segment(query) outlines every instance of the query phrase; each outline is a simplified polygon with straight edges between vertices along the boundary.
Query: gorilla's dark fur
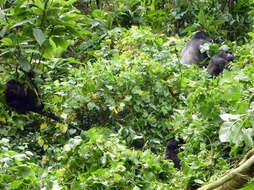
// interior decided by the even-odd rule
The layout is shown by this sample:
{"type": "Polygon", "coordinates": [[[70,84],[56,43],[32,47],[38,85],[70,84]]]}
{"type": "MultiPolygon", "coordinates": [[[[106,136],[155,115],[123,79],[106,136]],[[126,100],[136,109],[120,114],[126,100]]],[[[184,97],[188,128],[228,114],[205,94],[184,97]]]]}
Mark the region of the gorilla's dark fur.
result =
{"type": "Polygon", "coordinates": [[[173,161],[174,165],[174,167],[180,169],[181,165],[180,164],[180,160],[177,156],[177,155],[180,151],[180,147],[179,144],[183,144],[183,140],[181,139],[178,141],[175,140],[175,139],[172,139],[168,140],[165,154],[165,158],[173,161]]]}
{"type": "Polygon", "coordinates": [[[211,42],[211,38],[206,34],[202,31],[199,31],[194,34],[188,42],[182,51],[181,63],[186,64],[190,64],[188,65],[194,64],[198,64],[206,58],[207,58],[207,54],[205,52],[203,53],[200,52],[201,45],[205,44],[206,43],[211,42]]]}
{"type": "Polygon", "coordinates": [[[64,120],[60,117],[59,117],[49,110],[47,111],[43,111],[44,105],[40,102],[39,98],[34,90],[30,88],[26,85],[15,80],[11,80],[6,83],[5,95],[6,99],[6,104],[16,112],[19,113],[25,114],[28,112],[35,112],[45,116],[59,122],[63,122],[64,120]]]}
{"type": "Polygon", "coordinates": [[[207,68],[207,72],[213,76],[218,76],[224,69],[228,67],[228,64],[229,62],[234,60],[234,57],[232,52],[230,51],[221,50],[220,52],[212,57],[207,68]]]}
{"type": "Polygon", "coordinates": [[[36,94],[35,91],[28,87],[24,84],[22,84],[19,82],[15,80],[11,80],[7,82],[6,87],[5,93],[6,97],[6,101],[7,105],[15,111],[19,113],[26,113],[31,111],[34,112],[41,113],[43,109],[43,105],[40,103],[36,94]]]}

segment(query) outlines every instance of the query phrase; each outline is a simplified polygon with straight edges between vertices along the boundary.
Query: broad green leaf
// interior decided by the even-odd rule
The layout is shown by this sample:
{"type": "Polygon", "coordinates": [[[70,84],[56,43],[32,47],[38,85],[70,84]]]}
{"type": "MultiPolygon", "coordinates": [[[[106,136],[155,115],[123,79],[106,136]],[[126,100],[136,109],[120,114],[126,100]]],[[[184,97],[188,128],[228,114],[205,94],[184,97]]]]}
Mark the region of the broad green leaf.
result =
{"type": "Polygon", "coordinates": [[[241,116],[241,115],[226,114],[222,114],[221,113],[220,118],[225,121],[234,120],[239,120],[241,116]]]}
{"type": "Polygon", "coordinates": [[[224,23],[226,21],[224,20],[216,20],[212,23],[217,26],[218,26],[224,23]]]}
{"type": "Polygon", "coordinates": [[[233,131],[231,131],[231,135],[230,139],[231,137],[231,142],[232,142],[237,145],[240,145],[243,140],[244,135],[242,129],[240,125],[239,127],[239,123],[238,123],[234,124],[234,125],[231,130],[233,131]]]}
{"type": "Polygon", "coordinates": [[[249,81],[250,80],[248,75],[246,75],[246,73],[241,72],[234,76],[234,79],[240,81],[249,81]]]}
{"type": "Polygon", "coordinates": [[[62,56],[60,55],[67,49],[69,45],[72,41],[70,40],[65,40],[65,39],[54,36],[50,38],[48,42],[47,40],[43,45],[43,48],[45,44],[44,53],[44,57],[49,58],[62,56]]]}
{"type": "Polygon", "coordinates": [[[68,125],[66,124],[61,124],[60,127],[60,129],[62,133],[66,133],[66,132],[68,129],[68,125]]]}
{"type": "Polygon", "coordinates": [[[45,143],[43,139],[40,139],[37,141],[38,143],[41,147],[45,144],[43,143],[45,143]]]}
{"type": "Polygon", "coordinates": [[[32,71],[31,70],[31,65],[25,58],[20,56],[19,59],[19,64],[23,71],[28,72],[32,71]]]}
{"type": "Polygon", "coordinates": [[[26,166],[19,166],[18,169],[19,176],[25,177],[28,176],[34,176],[35,175],[32,169],[26,166]]]}
{"type": "Polygon", "coordinates": [[[248,35],[254,38],[254,32],[249,32],[248,35]]]}
{"type": "Polygon", "coordinates": [[[40,125],[40,129],[42,129],[42,130],[47,128],[48,127],[46,122],[45,122],[40,125]]]}
{"type": "Polygon", "coordinates": [[[45,35],[44,34],[41,29],[37,28],[33,28],[33,34],[36,40],[39,44],[41,46],[44,42],[46,39],[45,35]]]}
{"type": "Polygon", "coordinates": [[[53,183],[52,190],[61,190],[62,188],[61,187],[57,181],[53,181],[53,183]]]}
{"type": "Polygon", "coordinates": [[[95,108],[96,106],[96,104],[92,102],[89,102],[87,105],[88,109],[91,110],[95,108]]]}
{"type": "Polygon", "coordinates": [[[252,182],[244,187],[244,188],[239,189],[241,190],[253,190],[254,188],[254,181],[252,182]]]}
{"type": "Polygon", "coordinates": [[[23,181],[24,180],[19,180],[18,179],[14,180],[14,181],[10,183],[10,187],[13,189],[17,189],[18,188],[22,185],[23,181]]]}
{"type": "Polygon", "coordinates": [[[254,129],[250,128],[246,129],[244,129],[242,130],[244,135],[243,136],[245,143],[248,147],[253,147],[253,138],[252,138],[254,134],[254,129]]]}
{"type": "Polygon", "coordinates": [[[5,18],[5,14],[4,10],[0,9],[0,21],[4,20],[5,18]]]}
{"type": "Polygon", "coordinates": [[[7,46],[12,46],[13,44],[13,43],[12,39],[8,38],[3,38],[2,40],[1,38],[2,45],[7,46]]]}
{"type": "Polygon", "coordinates": [[[7,23],[2,29],[0,32],[0,37],[3,37],[4,36],[6,32],[9,27],[9,25],[7,23]]]}
{"type": "Polygon", "coordinates": [[[68,132],[70,135],[74,135],[77,131],[76,129],[69,129],[68,132]]]}
{"type": "Polygon", "coordinates": [[[219,133],[219,138],[221,142],[230,142],[231,138],[231,134],[232,136],[231,131],[233,126],[233,122],[224,122],[220,128],[219,133]]]}
{"type": "Polygon", "coordinates": [[[198,15],[198,19],[200,23],[204,26],[206,26],[206,22],[207,23],[205,15],[203,10],[200,10],[198,15]]]}
{"type": "Polygon", "coordinates": [[[241,86],[237,86],[236,85],[232,86],[228,86],[228,87],[224,89],[224,92],[221,97],[225,100],[228,101],[236,101],[240,99],[242,95],[242,91],[241,86]]]}
{"type": "Polygon", "coordinates": [[[238,103],[237,113],[242,114],[246,114],[246,113],[248,110],[250,106],[249,103],[249,101],[245,100],[238,103]]]}
{"type": "Polygon", "coordinates": [[[46,40],[42,47],[43,47],[43,57],[46,58],[50,58],[54,57],[54,52],[55,44],[53,40],[51,39],[47,40],[46,40]]]}
{"type": "Polygon", "coordinates": [[[24,20],[22,21],[17,23],[11,27],[12,28],[10,29],[15,28],[22,25],[29,23],[30,24],[34,24],[34,21],[37,19],[33,18],[31,19],[24,20]]]}
{"type": "Polygon", "coordinates": [[[195,179],[194,181],[198,184],[204,184],[204,181],[203,181],[199,179],[195,179]]]}
{"type": "Polygon", "coordinates": [[[114,175],[114,181],[116,182],[120,182],[121,178],[122,179],[121,175],[120,175],[116,173],[114,175]]]}
{"type": "Polygon", "coordinates": [[[69,1],[65,1],[63,2],[67,5],[71,5],[79,0],[67,0],[69,1]]]}
{"type": "Polygon", "coordinates": [[[26,8],[37,7],[38,8],[38,6],[35,6],[37,5],[30,3],[26,3],[28,4],[23,4],[23,5],[19,7],[21,8],[26,8]]]}
{"type": "Polygon", "coordinates": [[[36,6],[42,10],[44,9],[44,5],[45,1],[37,0],[35,0],[33,1],[36,6]]]}

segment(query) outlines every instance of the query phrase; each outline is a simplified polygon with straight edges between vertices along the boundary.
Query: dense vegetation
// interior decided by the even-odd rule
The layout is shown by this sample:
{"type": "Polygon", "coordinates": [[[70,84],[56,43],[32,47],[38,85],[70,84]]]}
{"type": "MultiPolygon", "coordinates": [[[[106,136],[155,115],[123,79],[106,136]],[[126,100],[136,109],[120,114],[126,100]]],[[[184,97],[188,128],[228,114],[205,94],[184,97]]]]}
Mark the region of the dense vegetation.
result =
{"type": "MultiPolygon", "coordinates": [[[[253,29],[254,19],[254,0],[248,0],[181,0],[175,1],[153,0],[109,0],[105,1],[67,0],[0,0],[0,180],[0,189],[51,189],[55,190],[62,189],[154,189],[191,190],[215,180],[237,165],[248,150],[254,147],[254,97],[254,67],[253,63],[254,33],[253,29]],[[203,67],[184,65],[179,62],[181,51],[191,34],[198,30],[206,31],[213,39],[209,52],[210,57],[214,55],[222,45],[226,45],[235,53],[235,62],[218,77],[211,77],[203,67]],[[30,113],[17,113],[7,105],[5,96],[6,82],[12,79],[18,80],[36,91],[47,112],[51,112],[61,119],[53,119],[46,114],[30,113]],[[178,155],[181,161],[181,169],[176,169],[171,161],[165,159],[164,155],[167,139],[183,139],[182,151],[178,155]]],[[[253,189],[251,182],[244,190],[253,189]]]]}

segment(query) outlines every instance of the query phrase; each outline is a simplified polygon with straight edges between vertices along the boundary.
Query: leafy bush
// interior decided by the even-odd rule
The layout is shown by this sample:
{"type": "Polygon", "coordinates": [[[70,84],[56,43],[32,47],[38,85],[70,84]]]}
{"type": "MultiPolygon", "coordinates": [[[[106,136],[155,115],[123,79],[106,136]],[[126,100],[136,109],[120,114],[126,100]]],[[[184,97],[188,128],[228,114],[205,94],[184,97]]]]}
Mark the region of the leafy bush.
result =
{"type": "Polygon", "coordinates": [[[229,1],[224,0],[220,1],[213,0],[207,1],[199,0],[195,1],[181,0],[176,2],[172,8],[170,13],[168,13],[170,18],[170,23],[175,23],[175,29],[178,33],[182,33],[188,31],[205,30],[212,34],[210,36],[215,36],[217,40],[222,41],[226,39],[233,41],[238,40],[244,41],[242,40],[246,37],[246,33],[252,31],[252,17],[253,3],[251,0],[229,1]]]}
{"type": "MultiPolygon", "coordinates": [[[[199,29],[206,29],[218,42],[226,38],[232,40],[243,39],[247,31],[251,30],[251,14],[252,3],[248,0],[240,0],[230,4],[222,4],[227,1],[192,1],[194,6],[190,6],[189,1],[172,1],[165,3],[161,1],[134,1],[119,0],[114,3],[107,1],[112,9],[95,10],[89,15],[81,15],[72,6],[73,1],[36,1],[32,2],[24,0],[3,5],[6,1],[1,2],[0,19],[1,32],[0,57],[0,78],[2,82],[0,89],[0,137],[8,137],[10,141],[4,139],[0,141],[0,165],[0,187],[7,189],[85,189],[193,189],[199,187],[215,174],[215,178],[227,170],[230,164],[239,161],[242,155],[248,148],[253,147],[253,64],[253,33],[249,33],[250,42],[241,46],[234,43],[226,42],[236,54],[236,62],[232,64],[230,71],[225,70],[218,78],[211,78],[203,68],[179,64],[179,55],[185,41],[176,36],[167,37],[163,32],[171,33],[177,31],[181,34],[199,29]],[[5,81],[14,78],[36,83],[45,106],[64,119],[63,123],[54,122],[37,114],[18,114],[6,109],[4,98],[5,81]],[[183,151],[177,155],[183,161],[181,170],[174,169],[170,161],[165,161],[162,157],[168,138],[181,138],[186,142],[182,146],[183,151]]],[[[219,45],[213,45],[211,52],[215,53],[219,45]]]]}
{"type": "Polygon", "coordinates": [[[9,140],[7,139],[1,139],[0,142],[0,167],[0,188],[7,189],[38,189],[39,187],[39,183],[38,178],[40,174],[42,171],[40,167],[31,161],[32,156],[33,158],[33,153],[29,151],[27,151],[24,153],[18,153],[10,150],[9,140]]]}
{"type": "Polygon", "coordinates": [[[73,11],[69,13],[71,6],[71,2],[67,1],[56,1],[49,3],[49,1],[39,1],[32,2],[28,1],[15,1],[10,8],[1,11],[0,27],[2,28],[1,33],[1,43],[0,47],[1,55],[1,60],[6,61],[9,68],[4,68],[8,71],[14,72],[15,71],[22,71],[26,74],[31,77],[31,73],[41,74],[43,70],[40,64],[42,59],[47,58],[59,57],[65,51],[72,41],[72,39],[83,34],[80,22],[82,20],[82,16],[73,11]]]}
{"type": "Polygon", "coordinates": [[[149,151],[144,152],[129,150],[123,145],[123,141],[117,137],[117,135],[106,129],[100,128],[93,128],[82,134],[81,137],[76,137],[70,140],[64,147],[62,152],[59,152],[60,160],[64,165],[57,172],[57,176],[62,179],[61,185],[67,188],[74,189],[79,189],[83,188],[88,189],[142,189],[174,189],[176,185],[181,185],[179,184],[173,184],[171,180],[175,173],[175,169],[166,161],[159,157],[154,155],[149,151]]]}

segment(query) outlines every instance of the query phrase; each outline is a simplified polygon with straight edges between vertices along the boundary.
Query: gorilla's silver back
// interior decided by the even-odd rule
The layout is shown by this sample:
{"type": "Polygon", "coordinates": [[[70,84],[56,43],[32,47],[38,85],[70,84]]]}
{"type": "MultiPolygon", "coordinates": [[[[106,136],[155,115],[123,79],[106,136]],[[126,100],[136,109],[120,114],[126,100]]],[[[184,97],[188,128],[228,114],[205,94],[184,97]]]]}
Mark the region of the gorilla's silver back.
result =
{"type": "Polygon", "coordinates": [[[206,44],[204,43],[210,42],[204,39],[200,39],[196,40],[191,38],[189,42],[186,45],[182,51],[182,54],[180,62],[184,64],[192,65],[193,64],[197,64],[204,60],[206,57],[205,55],[200,52],[201,45],[206,44]]]}

